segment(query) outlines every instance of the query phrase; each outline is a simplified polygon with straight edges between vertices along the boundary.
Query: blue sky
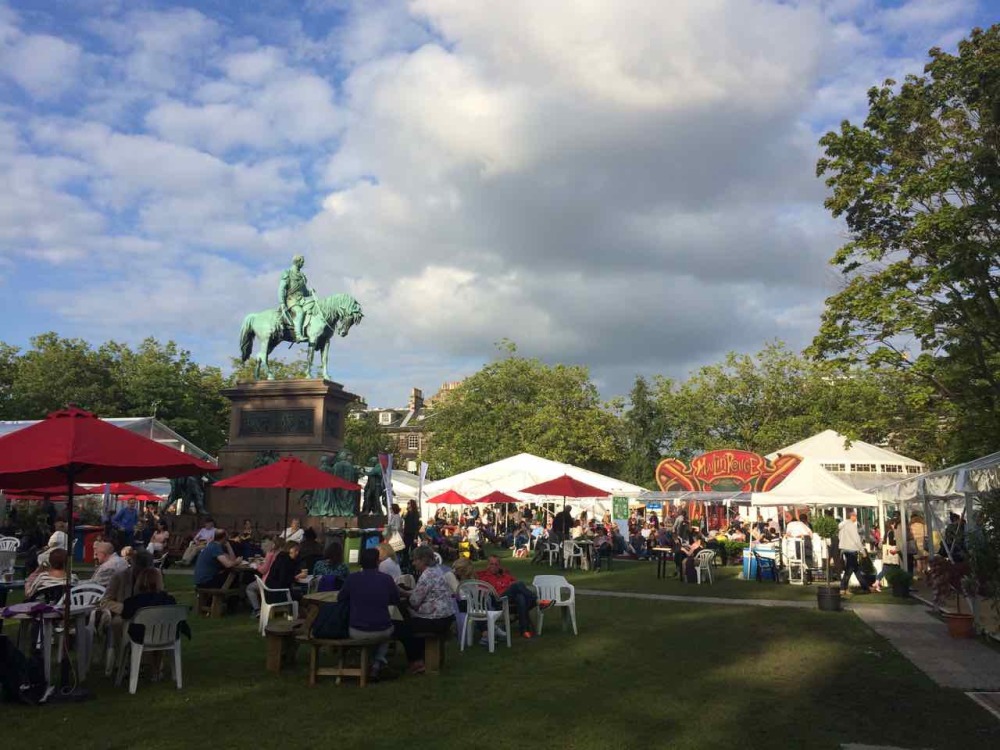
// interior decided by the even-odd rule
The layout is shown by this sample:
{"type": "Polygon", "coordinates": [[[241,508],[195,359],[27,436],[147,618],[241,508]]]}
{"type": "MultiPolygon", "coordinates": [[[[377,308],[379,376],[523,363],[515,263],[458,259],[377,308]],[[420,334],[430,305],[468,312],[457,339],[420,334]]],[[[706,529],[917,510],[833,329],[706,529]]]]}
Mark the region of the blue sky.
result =
{"type": "Polygon", "coordinates": [[[866,89],[884,79],[921,71],[931,45],[952,48],[972,27],[1000,20],[998,3],[951,0],[784,2],[595,0],[476,2],[457,0],[336,0],[172,3],[65,0],[0,4],[0,339],[20,346],[47,329],[92,340],[176,339],[202,361],[227,366],[243,314],[273,306],[279,273],[301,251],[311,283],[322,293],[350,291],[367,310],[364,324],[334,346],[333,377],[377,406],[404,403],[411,385],[428,392],[474,371],[496,354],[495,341],[509,337],[528,355],[589,365],[605,396],[625,393],[636,373],[679,376],[734,349],[752,352],[774,337],[802,347],[815,332],[823,300],[839,282],[826,263],[844,232],[822,209],[823,187],[813,175],[819,134],[843,119],[863,117],[866,89]]]}

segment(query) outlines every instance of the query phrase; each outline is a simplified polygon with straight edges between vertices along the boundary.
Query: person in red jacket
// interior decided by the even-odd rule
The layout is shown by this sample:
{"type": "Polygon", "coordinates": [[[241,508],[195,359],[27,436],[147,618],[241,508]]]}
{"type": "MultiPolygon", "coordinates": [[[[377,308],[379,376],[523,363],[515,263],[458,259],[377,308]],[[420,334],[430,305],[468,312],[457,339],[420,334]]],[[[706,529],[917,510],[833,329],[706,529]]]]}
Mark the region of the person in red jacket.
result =
{"type": "Polygon", "coordinates": [[[477,578],[490,584],[497,592],[498,596],[506,596],[516,605],[520,631],[523,637],[529,639],[534,637],[528,612],[537,605],[541,610],[552,606],[553,602],[549,600],[538,601],[533,591],[526,585],[518,580],[508,571],[501,567],[499,558],[495,556],[489,556],[486,569],[477,573],[477,578]]]}

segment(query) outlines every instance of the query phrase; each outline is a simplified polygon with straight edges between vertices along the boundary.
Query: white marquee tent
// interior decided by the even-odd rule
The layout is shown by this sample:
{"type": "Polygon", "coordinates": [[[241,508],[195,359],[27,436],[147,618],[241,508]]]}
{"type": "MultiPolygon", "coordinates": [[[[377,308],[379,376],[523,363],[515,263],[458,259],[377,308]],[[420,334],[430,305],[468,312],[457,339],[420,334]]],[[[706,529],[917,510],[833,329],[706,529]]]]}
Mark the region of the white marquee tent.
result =
{"type": "Polygon", "coordinates": [[[828,429],[767,455],[771,460],[781,454],[790,454],[816,460],[822,467],[855,489],[866,490],[896,481],[906,476],[920,474],[927,469],[922,463],[887,449],[858,440],[848,442],[848,438],[832,429],[828,429]]]}
{"type": "MultiPolygon", "coordinates": [[[[645,492],[645,488],[575,466],[543,458],[527,453],[523,453],[427,484],[424,487],[425,498],[431,499],[449,490],[453,490],[473,501],[494,491],[501,491],[522,502],[533,503],[562,500],[562,496],[547,498],[543,496],[521,493],[521,489],[567,474],[576,479],[609,492],[611,496],[623,496],[634,498],[645,492]]],[[[600,499],[583,498],[570,500],[569,504],[578,509],[610,511],[612,502],[609,497],[600,499]]],[[[427,503],[433,510],[435,504],[427,503]]]]}
{"type": "Polygon", "coordinates": [[[780,483],[773,489],[767,492],[755,492],[751,494],[751,506],[764,506],[815,505],[826,507],[877,507],[878,501],[874,495],[856,490],[823,468],[818,461],[804,456],[802,462],[780,483]]]}

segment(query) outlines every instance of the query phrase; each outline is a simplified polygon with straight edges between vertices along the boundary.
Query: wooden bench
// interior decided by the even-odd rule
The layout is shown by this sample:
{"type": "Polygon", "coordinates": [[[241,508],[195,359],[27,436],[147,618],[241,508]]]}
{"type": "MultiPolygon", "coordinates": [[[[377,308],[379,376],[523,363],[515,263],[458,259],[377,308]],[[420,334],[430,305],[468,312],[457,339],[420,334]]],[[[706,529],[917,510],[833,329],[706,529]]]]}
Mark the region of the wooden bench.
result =
{"type": "Polygon", "coordinates": [[[222,617],[225,609],[231,601],[240,599],[242,592],[239,587],[226,587],[217,589],[207,588],[196,588],[198,612],[202,614],[216,618],[222,617]]]}
{"type": "Polygon", "coordinates": [[[426,672],[437,674],[442,671],[445,663],[445,647],[446,641],[450,639],[451,633],[450,629],[445,633],[414,633],[414,637],[424,639],[425,643],[425,651],[424,662],[426,672]]]}
{"type": "Polygon", "coordinates": [[[306,635],[299,635],[296,640],[310,648],[308,685],[315,686],[319,676],[334,676],[338,685],[344,677],[357,677],[362,688],[367,686],[370,663],[371,650],[382,643],[389,642],[389,638],[378,640],[322,639],[312,638],[306,635]],[[318,663],[319,657],[319,651],[323,648],[329,648],[337,650],[338,666],[328,667],[320,667],[318,663]],[[360,650],[360,665],[356,667],[345,665],[346,651],[355,648],[360,650]]]}
{"type": "Polygon", "coordinates": [[[294,663],[297,652],[299,641],[296,637],[303,632],[304,621],[300,619],[287,621],[276,621],[268,623],[265,632],[267,648],[265,664],[267,671],[280,674],[282,666],[294,663]]]}

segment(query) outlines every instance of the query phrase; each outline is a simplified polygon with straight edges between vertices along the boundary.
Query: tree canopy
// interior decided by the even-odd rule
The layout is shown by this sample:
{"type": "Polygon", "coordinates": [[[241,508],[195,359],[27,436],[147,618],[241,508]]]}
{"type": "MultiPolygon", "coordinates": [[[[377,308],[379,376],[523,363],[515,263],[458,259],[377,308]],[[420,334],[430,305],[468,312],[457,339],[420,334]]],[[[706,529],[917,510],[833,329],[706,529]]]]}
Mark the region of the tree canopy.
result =
{"type": "Polygon", "coordinates": [[[949,436],[942,452],[946,461],[958,461],[1000,448],[1000,25],[984,31],[977,29],[958,45],[957,56],[933,48],[923,76],[909,75],[899,87],[892,79],[869,91],[869,113],[861,126],[845,121],[838,132],[828,132],[820,141],[826,152],[816,168],[832,191],[825,204],[835,217],[844,217],[851,237],[831,260],[844,274],[844,287],[829,299],[813,351],[818,355],[895,371],[926,387],[924,409],[935,414],[938,428],[949,436]]]}
{"type": "Polygon", "coordinates": [[[506,357],[487,365],[440,399],[426,423],[433,434],[429,456],[432,476],[445,477],[522,452],[529,452],[543,457],[600,471],[609,469],[620,460],[618,421],[615,415],[603,404],[586,368],[580,366],[548,365],[537,359],[520,357],[511,346],[506,357]]]}
{"type": "Polygon", "coordinates": [[[63,338],[52,332],[33,337],[25,352],[0,343],[0,415],[5,419],[38,419],[70,402],[106,417],[156,417],[206,451],[214,454],[225,443],[230,405],[221,394],[224,381],[219,368],[196,365],[188,351],[181,349],[172,341],[163,344],[149,337],[134,349],[112,340],[96,349],[81,339],[63,338]]]}

